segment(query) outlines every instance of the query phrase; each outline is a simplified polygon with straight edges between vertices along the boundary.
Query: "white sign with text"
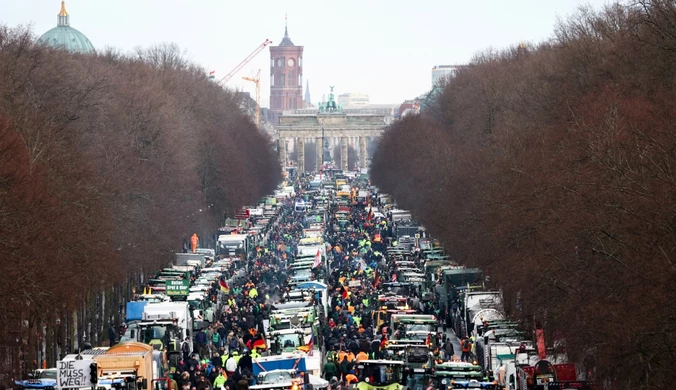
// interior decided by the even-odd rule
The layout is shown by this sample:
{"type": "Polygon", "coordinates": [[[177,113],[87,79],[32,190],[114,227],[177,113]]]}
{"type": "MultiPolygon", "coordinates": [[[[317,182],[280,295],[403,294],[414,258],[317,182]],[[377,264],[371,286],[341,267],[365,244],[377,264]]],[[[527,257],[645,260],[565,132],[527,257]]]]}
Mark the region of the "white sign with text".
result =
{"type": "Polygon", "coordinates": [[[90,365],[96,362],[93,360],[71,360],[67,361],[57,361],[57,380],[56,389],[77,388],[90,388],[94,385],[90,381],[90,365]]]}

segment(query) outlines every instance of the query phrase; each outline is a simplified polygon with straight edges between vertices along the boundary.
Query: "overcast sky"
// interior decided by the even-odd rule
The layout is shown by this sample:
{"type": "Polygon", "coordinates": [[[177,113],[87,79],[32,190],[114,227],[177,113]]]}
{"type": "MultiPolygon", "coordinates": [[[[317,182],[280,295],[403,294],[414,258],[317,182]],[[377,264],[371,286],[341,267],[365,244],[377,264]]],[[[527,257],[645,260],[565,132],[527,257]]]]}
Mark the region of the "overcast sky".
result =
{"type": "MultiPolygon", "coordinates": [[[[522,41],[537,42],[550,38],[557,19],[570,15],[578,6],[588,4],[597,9],[607,4],[608,0],[479,0],[469,1],[447,0],[344,0],[340,1],[304,0],[66,0],[66,6],[71,18],[71,26],[86,34],[97,49],[113,46],[128,51],[139,45],[144,46],[161,42],[175,42],[185,49],[192,60],[208,70],[216,70],[218,77],[224,76],[268,37],[278,46],[284,34],[285,14],[288,14],[289,35],[295,45],[304,46],[304,81],[309,80],[313,103],[317,102],[330,85],[336,85],[335,93],[358,92],[369,94],[371,103],[398,103],[426,92],[431,87],[431,68],[435,65],[467,63],[475,52],[491,47],[502,48],[522,41]]],[[[0,21],[11,26],[30,23],[38,36],[56,25],[61,0],[0,0],[0,21]]],[[[269,50],[265,49],[227,85],[255,93],[254,85],[240,78],[262,68],[261,105],[267,108],[269,99],[269,50]]]]}

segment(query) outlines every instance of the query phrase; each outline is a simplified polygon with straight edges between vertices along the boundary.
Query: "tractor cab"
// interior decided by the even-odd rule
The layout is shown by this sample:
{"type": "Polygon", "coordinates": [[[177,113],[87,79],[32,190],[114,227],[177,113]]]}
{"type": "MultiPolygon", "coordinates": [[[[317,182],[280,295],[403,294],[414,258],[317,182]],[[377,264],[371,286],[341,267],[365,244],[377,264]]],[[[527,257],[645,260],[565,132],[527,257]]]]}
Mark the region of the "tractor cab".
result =
{"type": "Polygon", "coordinates": [[[406,385],[406,379],[404,373],[405,364],[403,361],[391,360],[363,360],[356,365],[359,372],[359,382],[354,388],[361,390],[402,390],[406,385]]]}

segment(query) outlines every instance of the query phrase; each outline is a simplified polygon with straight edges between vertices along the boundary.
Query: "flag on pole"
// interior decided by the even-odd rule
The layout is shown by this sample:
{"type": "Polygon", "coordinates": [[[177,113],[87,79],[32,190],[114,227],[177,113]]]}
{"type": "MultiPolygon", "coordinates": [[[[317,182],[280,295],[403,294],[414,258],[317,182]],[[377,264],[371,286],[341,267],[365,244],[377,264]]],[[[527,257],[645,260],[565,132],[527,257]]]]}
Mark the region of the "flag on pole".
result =
{"type": "Polygon", "coordinates": [[[209,73],[209,79],[214,79],[215,77],[215,70],[214,70],[210,72],[209,73]]]}
{"type": "Polygon", "coordinates": [[[253,341],[252,345],[254,350],[257,349],[265,350],[266,348],[266,344],[264,338],[260,335],[253,341]]]}
{"type": "Polygon", "coordinates": [[[307,346],[308,346],[308,352],[307,352],[309,356],[313,356],[314,342],[314,334],[312,334],[309,342],[307,346]]]}
{"type": "Polygon", "coordinates": [[[230,289],[226,282],[224,280],[220,279],[219,284],[220,282],[220,288],[223,293],[228,294],[230,291],[230,289]]]}
{"type": "Polygon", "coordinates": [[[369,221],[372,219],[373,215],[373,211],[371,206],[370,205],[366,220],[369,221]]]}
{"type": "Polygon", "coordinates": [[[308,343],[308,344],[301,346],[297,347],[296,349],[304,352],[308,354],[308,356],[313,356],[314,340],[314,335],[311,335],[311,337],[308,343]]]}
{"type": "Polygon", "coordinates": [[[314,259],[313,265],[313,269],[314,268],[318,267],[321,263],[321,253],[319,249],[318,249],[314,259]]]}

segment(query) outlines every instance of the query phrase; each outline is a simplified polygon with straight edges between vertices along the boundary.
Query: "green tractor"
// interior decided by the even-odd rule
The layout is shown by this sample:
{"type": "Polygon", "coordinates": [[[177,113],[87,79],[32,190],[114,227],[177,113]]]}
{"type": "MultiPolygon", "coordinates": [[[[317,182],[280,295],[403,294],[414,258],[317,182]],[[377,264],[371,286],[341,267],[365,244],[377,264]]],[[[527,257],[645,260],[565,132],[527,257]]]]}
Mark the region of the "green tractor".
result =
{"type": "Polygon", "coordinates": [[[359,382],[351,387],[352,389],[363,390],[408,390],[407,384],[407,379],[404,374],[405,364],[403,361],[391,360],[363,360],[356,365],[359,372],[359,382]]]}
{"type": "Polygon", "coordinates": [[[441,363],[435,363],[433,371],[433,377],[436,389],[440,389],[444,390],[457,388],[455,386],[456,382],[464,381],[467,382],[473,381],[472,383],[479,381],[483,381],[485,377],[481,367],[477,364],[464,362],[445,362],[441,363]]]}

